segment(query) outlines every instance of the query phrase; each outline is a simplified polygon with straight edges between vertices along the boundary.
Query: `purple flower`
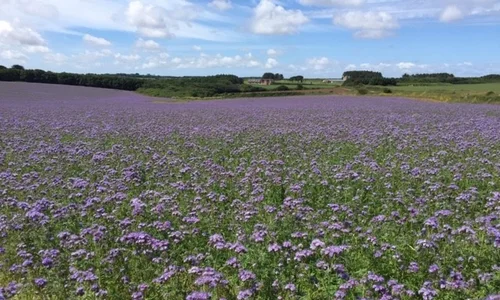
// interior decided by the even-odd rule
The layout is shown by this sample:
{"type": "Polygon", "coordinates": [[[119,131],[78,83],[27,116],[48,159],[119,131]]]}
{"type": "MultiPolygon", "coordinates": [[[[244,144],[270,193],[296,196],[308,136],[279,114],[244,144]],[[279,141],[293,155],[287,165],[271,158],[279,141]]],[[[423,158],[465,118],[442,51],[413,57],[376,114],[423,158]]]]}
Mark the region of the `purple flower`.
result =
{"type": "Polygon", "coordinates": [[[193,292],[186,297],[186,300],[208,300],[211,298],[211,294],[206,292],[202,292],[196,291],[194,292],[193,292]]]}
{"type": "Polygon", "coordinates": [[[40,288],[41,288],[45,287],[47,283],[46,279],[42,278],[36,278],[34,281],[35,285],[40,288]]]}
{"type": "Polygon", "coordinates": [[[335,256],[337,256],[341,254],[345,251],[349,249],[349,246],[342,245],[340,246],[329,246],[323,249],[322,249],[321,253],[324,255],[328,256],[331,258],[335,256]]]}
{"type": "Polygon", "coordinates": [[[411,262],[408,268],[408,271],[411,273],[417,273],[419,271],[419,267],[418,263],[414,262],[411,262]]]}
{"type": "Polygon", "coordinates": [[[315,253],[310,250],[306,249],[307,250],[302,250],[295,253],[295,255],[294,260],[299,261],[301,261],[306,258],[313,255],[315,253]]]}
{"type": "Polygon", "coordinates": [[[284,289],[287,290],[292,291],[290,292],[294,292],[296,291],[296,287],[293,283],[289,283],[285,285],[284,289]]]}
{"type": "Polygon", "coordinates": [[[311,250],[315,250],[319,248],[323,248],[325,247],[325,243],[318,239],[314,239],[311,243],[310,248],[311,250]]]}
{"type": "Polygon", "coordinates": [[[253,291],[251,289],[247,289],[245,290],[239,291],[237,296],[237,300],[245,300],[251,298],[253,295],[253,291]]]}
{"type": "Polygon", "coordinates": [[[245,270],[241,270],[239,273],[239,279],[244,282],[247,281],[251,280],[255,280],[256,277],[255,274],[249,271],[245,270]]]}
{"type": "Polygon", "coordinates": [[[434,273],[438,271],[439,271],[439,266],[435,264],[434,264],[430,266],[428,271],[430,272],[428,273],[434,273]]]}
{"type": "Polygon", "coordinates": [[[279,252],[281,250],[281,246],[279,244],[275,243],[268,245],[268,252],[279,252]]]}
{"type": "Polygon", "coordinates": [[[232,257],[226,261],[226,265],[230,266],[234,268],[238,268],[240,265],[237,258],[236,257],[232,257]]]}
{"type": "Polygon", "coordinates": [[[438,294],[437,291],[432,288],[432,284],[429,282],[425,282],[423,286],[418,292],[422,297],[425,300],[430,300],[434,299],[437,295],[438,294]]]}

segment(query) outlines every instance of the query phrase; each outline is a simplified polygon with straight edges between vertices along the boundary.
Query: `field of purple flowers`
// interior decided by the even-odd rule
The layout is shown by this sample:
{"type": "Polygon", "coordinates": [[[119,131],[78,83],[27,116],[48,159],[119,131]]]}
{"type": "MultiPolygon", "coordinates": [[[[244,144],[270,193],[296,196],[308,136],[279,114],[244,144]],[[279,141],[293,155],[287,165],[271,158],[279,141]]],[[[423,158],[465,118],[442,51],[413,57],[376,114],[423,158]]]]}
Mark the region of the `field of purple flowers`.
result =
{"type": "Polygon", "coordinates": [[[229,299],[499,299],[500,284],[500,107],[487,105],[439,104],[392,98],[332,97],[299,97],[275,99],[247,99],[203,102],[153,104],[149,99],[126,92],[71,87],[1,83],[0,92],[0,299],[229,299]]]}

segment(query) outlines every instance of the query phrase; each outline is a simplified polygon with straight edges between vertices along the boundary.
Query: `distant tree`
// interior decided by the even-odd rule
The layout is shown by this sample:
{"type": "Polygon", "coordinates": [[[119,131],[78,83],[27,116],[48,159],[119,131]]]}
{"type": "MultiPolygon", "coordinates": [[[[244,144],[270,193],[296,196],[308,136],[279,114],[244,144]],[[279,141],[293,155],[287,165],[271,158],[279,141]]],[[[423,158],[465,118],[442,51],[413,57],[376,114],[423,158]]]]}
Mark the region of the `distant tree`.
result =
{"type": "Polygon", "coordinates": [[[21,81],[30,82],[35,82],[35,75],[34,70],[21,70],[20,73],[20,79],[21,81]]]}
{"type": "Polygon", "coordinates": [[[268,72],[266,73],[264,73],[262,77],[262,79],[274,79],[275,75],[275,74],[268,72]]]}
{"type": "Polygon", "coordinates": [[[290,77],[291,82],[292,81],[303,82],[304,78],[305,77],[301,75],[297,75],[297,76],[290,77]]]}
{"type": "Polygon", "coordinates": [[[446,73],[424,73],[422,74],[411,74],[413,75],[405,74],[402,76],[401,80],[407,83],[418,83],[422,84],[431,83],[461,83],[465,78],[455,78],[454,74],[446,73]]]}
{"type": "Polygon", "coordinates": [[[0,81],[19,81],[20,79],[20,71],[16,69],[3,69],[1,70],[0,71],[0,81]]]}
{"type": "Polygon", "coordinates": [[[8,69],[4,66],[2,65],[0,65],[0,66],[0,70],[8,69]]]}
{"type": "Polygon", "coordinates": [[[366,71],[346,71],[343,75],[344,78],[347,78],[343,85],[347,86],[366,85],[372,84],[373,85],[381,85],[384,78],[380,72],[366,71]]]}
{"type": "Polygon", "coordinates": [[[41,82],[44,83],[57,84],[58,82],[58,78],[57,74],[49,71],[43,74],[41,78],[41,82]]]}
{"type": "Polygon", "coordinates": [[[500,75],[498,74],[491,74],[481,77],[483,79],[487,79],[500,80],[500,75]]]}
{"type": "Polygon", "coordinates": [[[12,65],[11,69],[20,70],[24,70],[24,67],[20,65],[16,64],[14,65],[12,65]]]}

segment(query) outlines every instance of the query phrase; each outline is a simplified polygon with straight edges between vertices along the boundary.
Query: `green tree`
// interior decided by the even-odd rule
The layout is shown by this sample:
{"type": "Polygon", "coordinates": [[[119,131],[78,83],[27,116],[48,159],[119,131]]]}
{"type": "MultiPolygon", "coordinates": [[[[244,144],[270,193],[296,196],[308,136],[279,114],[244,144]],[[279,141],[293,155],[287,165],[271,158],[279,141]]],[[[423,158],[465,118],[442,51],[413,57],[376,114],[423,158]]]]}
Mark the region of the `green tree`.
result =
{"type": "Polygon", "coordinates": [[[20,80],[26,82],[36,82],[35,79],[35,74],[34,70],[21,70],[20,73],[20,80]]]}
{"type": "Polygon", "coordinates": [[[24,70],[24,67],[20,65],[16,64],[14,65],[12,65],[11,69],[20,70],[24,70]]]}
{"type": "Polygon", "coordinates": [[[262,77],[262,79],[274,79],[275,74],[268,72],[266,73],[264,73],[262,77]]]}
{"type": "Polygon", "coordinates": [[[292,81],[303,82],[304,78],[305,77],[301,75],[297,75],[297,76],[290,77],[291,82],[292,81]]]}
{"type": "Polygon", "coordinates": [[[15,69],[3,69],[1,70],[0,71],[0,81],[19,81],[20,79],[20,71],[15,69]]]}

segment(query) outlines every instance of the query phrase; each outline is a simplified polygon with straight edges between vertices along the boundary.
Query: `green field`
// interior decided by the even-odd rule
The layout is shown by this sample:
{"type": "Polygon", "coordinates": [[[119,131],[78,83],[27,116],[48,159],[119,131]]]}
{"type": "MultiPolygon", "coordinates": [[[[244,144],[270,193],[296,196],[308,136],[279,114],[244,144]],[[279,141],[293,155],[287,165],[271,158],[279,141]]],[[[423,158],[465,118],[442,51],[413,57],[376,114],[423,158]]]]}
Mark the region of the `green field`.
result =
{"type": "Polygon", "coordinates": [[[389,96],[387,95],[413,98],[435,100],[445,102],[481,103],[500,103],[500,83],[483,83],[479,84],[434,84],[424,85],[390,86],[385,88],[378,86],[367,86],[366,89],[370,95],[380,95],[389,96]]]}
{"type": "Polygon", "coordinates": [[[451,92],[455,92],[486,93],[491,91],[496,93],[500,93],[500,83],[483,83],[481,84],[441,84],[437,85],[407,86],[400,86],[392,87],[390,88],[396,91],[421,92],[436,92],[440,91],[451,92]]]}
{"type": "MultiPolygon", "coordinates": [[[[299,82],[286,80],[276,81],[271,85],[266,86],[266,85],[255,84],[251,84],[252,86],[259,87],[263,88],[267,90],[275,90],[278,86],[283,85],[287,87],[292,90],[297,89],[297,85],[302,85],[304,89],[323,89],[334,88],[340,86],[342,82],[334,83],[323,83],[322,80],[314,79],[310,80],[306,79],[301,83],[299,82]]],[[[244,82],[248,84],[248,80],[244,82]]]]}

